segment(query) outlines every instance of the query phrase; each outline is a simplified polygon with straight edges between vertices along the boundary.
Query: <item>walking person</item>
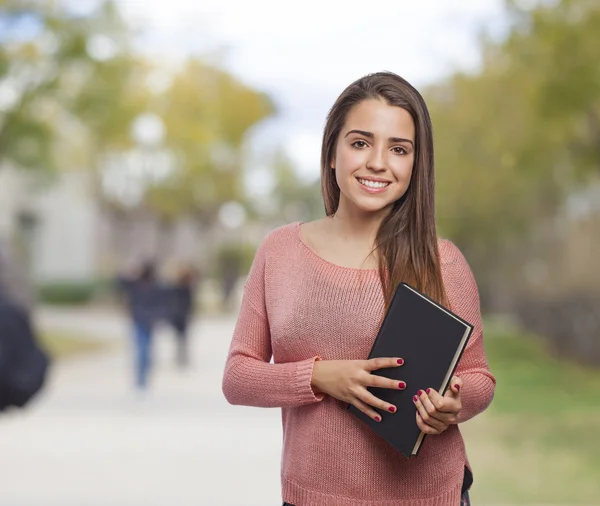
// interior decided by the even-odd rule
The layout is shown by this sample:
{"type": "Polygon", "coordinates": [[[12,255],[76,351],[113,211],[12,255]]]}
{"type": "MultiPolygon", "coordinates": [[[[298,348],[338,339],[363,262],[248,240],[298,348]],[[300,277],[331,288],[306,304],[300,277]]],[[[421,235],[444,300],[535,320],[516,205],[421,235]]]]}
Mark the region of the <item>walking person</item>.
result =
{"type": "Polygon", "coordinates": [[[241,307],[224,370],[223,391],[230,404],[282,408],[283,446],[281,475],[283,504],[299,506],[332,505],[357,506],[441,506],[467,504],[473,477],[459,426],[485,410],[493,398],[495,383],[484,350],[478,290],[468,263],[453,242],[438,238],[435,224],[433,135],[429,114],[423,98],[413,86],[395,74],[385,72],[368,75],[349,85],[336,100],[325,122],[321,158],[321,185],[327,217],[310,223],[293,223],[273,230],[260,245],[245,285],[241,307]],[[402,356],[366,360],[397,285],[404,280],[474,325],[474,331],[450,383],[451,387],[442,397],[431,385],[409,385],[372,374],[377,369],[403,366],[402,356]],[[395,407],[382,401],[366,387],[408,389],[413,397],[416,424],[428,435],[417,457],[407,459],[347,411],[348,402],[375,420],[394,415],[395,407]]]}
{"type": "Polygon", "coordinates": [[[153,332],[157,324],[162,318],[166,310],[166,300],[164,287],[162,287],[157,278],[155,265],[151,262],[146,262],[141,268],[138,274],[132,277],[120,276],[118,282],[127,299],[129,314],[131,319],[133,340],[134,356],[135,386],[140,395],[144,395],[148,388],[152,364],[152,342],[153,332]]]}
{"type": "Polygon", "coordinates": [[[177,349],[176,354],[176,362],[179,368],[184,369],[190,365],[189,350],[189,324],[195,308],[195,293],[197,288],[198,276],[197,270],[190,266],[183,266],[179,271],[174,283],[169,289],[168,293],[169,303],[169,314],[167,318],[175,332],[177,349]]]}
{"type": "Polygon", "coordinates": [[[229,248],[222,252],[219,258],[218,263],[219,273],[221,282],[222,300],[223,309],[227,312],[231,312],[232,310],[234,291],[240,276],[241,266],[241,261],[237,250],[233,248],[229,248]]]}

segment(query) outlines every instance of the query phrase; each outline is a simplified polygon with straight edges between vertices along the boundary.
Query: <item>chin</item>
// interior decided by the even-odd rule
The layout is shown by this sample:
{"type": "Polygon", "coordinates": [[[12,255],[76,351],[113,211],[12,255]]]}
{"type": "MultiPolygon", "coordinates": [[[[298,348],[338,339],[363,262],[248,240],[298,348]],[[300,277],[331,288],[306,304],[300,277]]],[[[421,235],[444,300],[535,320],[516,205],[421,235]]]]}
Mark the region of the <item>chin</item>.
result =
{"type": "Polygon", "coordinates": [[[359,212],[367,214],[372,214],[374,215],[384,213],[390,209],[393,203],[374,203],[376,202],[368,203],[363,202],[359,203],[354,202],[353,205],[359,212]]]}

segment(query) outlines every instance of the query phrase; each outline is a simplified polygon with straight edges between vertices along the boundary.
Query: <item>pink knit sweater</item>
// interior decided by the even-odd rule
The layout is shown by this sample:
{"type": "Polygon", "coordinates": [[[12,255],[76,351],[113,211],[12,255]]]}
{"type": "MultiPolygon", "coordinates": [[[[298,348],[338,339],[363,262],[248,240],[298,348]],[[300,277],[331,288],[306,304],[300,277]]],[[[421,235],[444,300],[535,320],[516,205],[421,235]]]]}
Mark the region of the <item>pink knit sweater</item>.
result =
{"type": "MultiPolygon", "coordinates": [[[[459,506],[464,468],[468,464],[464,444],[458,425],[454,425],[440,435],[427,437],[418,456],[407,460],[347,411],[345,404],[329,396],[316,396],[311,387],[312,370],[315,359],[366,359],[375,338],[385,306],[377,270],[360,270],[335,265],[320,257],[301,240],[299,222],[275,229],[261,244],[246,282],[243,299],[223,377],[223,391],[229,403],[262,407],[281,407],[283,426],[282,499],[297,506],[459,506]]],[[[486,410],[493,397],[495,382],[485,357],[477,286],[466,260],[453,243],[440,239],[443,277],[451,309],[476,327],[455,374],[463,379],[461,423],[486,410]]],[[[411,385],[415,392],[430,385],[411,385]]]]}

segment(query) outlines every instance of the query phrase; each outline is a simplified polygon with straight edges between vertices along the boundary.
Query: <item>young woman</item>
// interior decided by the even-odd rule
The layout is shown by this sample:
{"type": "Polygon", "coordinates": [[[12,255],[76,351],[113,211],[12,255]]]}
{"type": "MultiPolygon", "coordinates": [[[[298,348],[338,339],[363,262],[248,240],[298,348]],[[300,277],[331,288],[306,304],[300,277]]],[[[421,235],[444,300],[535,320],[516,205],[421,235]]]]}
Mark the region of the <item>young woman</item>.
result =
{"type": "Polygon", "coordinates": [[[490,372],[483,345],[478,289],[466,260],[454,244],[437,238],[434,208],[434,167],[432,129],[428,111],[421,95],[406,81],[393,73],[376,73],[359,79],[342,92],[329,113],[323,137],[321,166],[326,218],[311,223],[295,223],[275,229],[260,245],[246,283],[242,305],[225,368],[222,388],[229,403],[263,407],[282,407],[284,439],[281,477],[284,503],[299,506],[439,506],[467,504],[472,477],[459,425],[485,410],[493,398],[495,380],[490,372]],[[476,326],[447,392],[443,397],[429,385],[406,385],[371,374],[376,369],[403,366],[402,357],[366,360],[392,296],[400,281],[408,282],[476,326]],[[417,424],[428,436],[418,456],[407,460],[346,410],[349,402],[374,419],[394,415],[395,407],[381,401],[366,389],[373,386],[412,391],[417,424]]]}

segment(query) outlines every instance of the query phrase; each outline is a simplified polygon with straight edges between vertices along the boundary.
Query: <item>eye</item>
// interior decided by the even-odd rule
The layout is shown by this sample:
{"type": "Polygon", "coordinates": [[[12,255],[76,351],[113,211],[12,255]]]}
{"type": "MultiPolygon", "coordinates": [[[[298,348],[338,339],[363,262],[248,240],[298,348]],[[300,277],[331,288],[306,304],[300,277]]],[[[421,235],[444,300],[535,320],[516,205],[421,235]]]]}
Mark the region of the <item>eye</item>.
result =
{"type": "Polygon", "coordinates": [[[355,141],[350,145],[356,148],[361,149],[367,146],[367,144],[365,141],[361,140],[356,140],[358,141],[355,141]]]}
{"type": "Polygon", "coordinates": [[[397,146],[393,148],[394,153],[401,155],[405,155],[409,153],[408,152],[403,146],[397,146]]]}

